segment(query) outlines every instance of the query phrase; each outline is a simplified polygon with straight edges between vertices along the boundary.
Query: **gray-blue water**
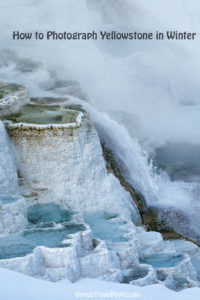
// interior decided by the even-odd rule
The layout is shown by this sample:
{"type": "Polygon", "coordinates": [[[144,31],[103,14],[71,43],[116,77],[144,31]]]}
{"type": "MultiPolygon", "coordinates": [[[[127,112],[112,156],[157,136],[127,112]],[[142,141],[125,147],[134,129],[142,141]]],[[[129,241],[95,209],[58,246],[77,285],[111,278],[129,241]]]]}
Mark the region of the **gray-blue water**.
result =
{"type": "Polygon", "coordinates": [[[0,238],[0,259],[7,259],[17,257],[22,257],[26,255],[31,253],[38,246],[42,246],[51,248],[60,247],[67,247],[70,245],[69,241],[63,242],[65,239],[69,239],[69,235],[78,232],[83,231],[86,229],[84,225],[70,222],[72,213],[55,204],[47,204],[43,205],[38,205],[30,207],[28,211],[29,229],[25,230],[19,234],[11,235],[6,237],[0,238]]]}
{"type": "Polygon", "coordinates": [[[28,221],[33,224],[36,224],[44,222],[52,222],[59,223],[66,222],[70,221],[73,214],[73,213],[60,207],[60,206],[53,203],[49,203],[47,204],[31,206],[28,211],[28,221]]]}
{"type": "Polygon", "coordinates": [[[168,254],[158,253],[149,256],[143,257],[145,258],[140,258],[140,263],[143,264],[147,264],[151,265],[155,268],[169,268],[177,266],[183,259],[183,255],[179,254],[168,254]]]}
{"type": "Polygon", "coordinates": [[[124,276],[123,279],[122,283],[128,283],[126,284],[130,283],[130,281],[136,280],[144,277],[148,274],[148,270],[147,270],[140,268],[134,268],[128,276],[124,276]]]}
{"type": "Polygon", "coordinates": [[[128,240],[124,235],[128,232],[123,229],[120,227],[126,223],[115,219],[118,217],[115,215],[110,214],[102,212],[98,212],[94,213],[88,213],[84,215],[85,222],[89,225],[92,230],[94,237],[103,240],[107,240],[115,243],[119,243],[124,242],[128,240]]]}
{"type": "Polygon", "coordinates": [[[20,196],[8,194],[4,194],[0,195],[0,205],[3,204],[10,204],[18,200],[20,196]]]}

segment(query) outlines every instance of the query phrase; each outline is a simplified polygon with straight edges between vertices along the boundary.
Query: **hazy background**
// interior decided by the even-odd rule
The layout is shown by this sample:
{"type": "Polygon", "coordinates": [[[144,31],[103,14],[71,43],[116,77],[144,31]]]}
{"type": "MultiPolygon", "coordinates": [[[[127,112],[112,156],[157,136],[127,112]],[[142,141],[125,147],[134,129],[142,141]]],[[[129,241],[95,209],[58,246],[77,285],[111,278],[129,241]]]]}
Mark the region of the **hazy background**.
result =
{"type": "MultiPolygon", "coordinates": [[[[25,57],[42,62],[45,66],[41,71],[37,70],[37,75],[32,75],[29,92],[36,93],[35,89],[30,89],[33,82],[42,87],[42,83],[49,80],[45,70],[56,70],[61,78],[77,80],[88,95],[92,104],[99,109],[109,111],[123,111],[136,115],[140,134],[139,138],[150,139],[154,142],[162,143],[166,140],[175,140],[197,142],[199,138],[200,121],[198,117],[199,113],[199,80],[198,76],[200,63],[199,50],[199,35],[196,41],[123,41],[34,41],[12,41],[12,30],[18,30],[24,32],[55,30],[59,32],[68,31],[112,30],[127,31],[134,31],[175,30],[190,31],[199,33],[199,24],[198,19],[200,11],[200,2],[195,0],[190,1],[182,0],[173,1],[145,0],[140,1],[118,0],[65,0],[51,1],[43,0],[39,1],[29,0],[1,0],[0,7],[0,24],[1,48],[15,50],[21,57],[25,57]],[[197,105],[194,110],[189,104],[197,105]]],[[[6,76],[5,69],[1,71],[1,76],[6,76]]],[[[28,80],[20,78],[19,80],[28,80]]]]}

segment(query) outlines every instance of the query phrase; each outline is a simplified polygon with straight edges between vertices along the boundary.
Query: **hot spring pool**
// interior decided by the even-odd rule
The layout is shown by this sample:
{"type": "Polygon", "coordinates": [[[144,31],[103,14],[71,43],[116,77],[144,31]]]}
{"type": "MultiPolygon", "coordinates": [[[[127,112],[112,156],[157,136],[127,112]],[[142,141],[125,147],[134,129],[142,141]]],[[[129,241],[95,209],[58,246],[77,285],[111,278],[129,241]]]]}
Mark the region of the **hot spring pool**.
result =
{"type": "Polygon", "coordinates": [[[0,259],[7,259],[17,257],[22,257],[26,255],[31,253],[38,246],[42,246],[51,248],[66,247],[70,246],[69,242],[62,242],[70,236],[68,235],[83,231],[86,229],[84,225],[71,222],[72,217],[73,213],[60,207],[60,206],[51,203],[49,204],[31,206],[28,210],[28,214],[29,228],[18,234],[7,236],[0,239],[0,259]]]}
{"type": "Polygon", "coordinates": [[[124,235],[128,232],[121,228],[120,227],[125,224],[125,223],[126,222],[117,220],[117,215],[114,215],[103,212],[97,212],[95,213],[88,213],[84,215],[84,219],[85,221],[90,227],[93,233],[94,237],[103,240],[112,241],[110,242],[119,243],[124,242],[128,240],[124,235]]]}
{"type": "Polygon", "coordinates": [[[73,213],[70,211],[66,210],[62,208],[58,205],[52,203],[48,203],[48,204],[39,205],[35,205],[30,207],[29,206],[27,218],[28,216],[28,221],[33,224],[36,224],[44,222],[52,222],[59,223],[68,222],[71,220],[73,213]]]}
{"type": "Polygon", "coordinates": [[[159,253],[153,255],[147,256],[144,258],[140,259],[140,263],[143,264],[147,264],[151,265],[155,268],[169,268],[177,266],[183,259],[183,255],[181,254],[167,254],[159,253]]]}
{"type": "Polygon", "coordinates": [[[31,104],[27,104],[22,108],[20,112],[12,115],[8,117],[6,117],[6,120],[9,120],[15,123],[22,123],[20,122],[26,123],[43,125],[52,124],[61,124],[72,123],[76,122],[76,119],[79,113],[79,112],[74,110],[68,109],[62,109],[61,107],[57,106],[37,105],[31,104]]]}

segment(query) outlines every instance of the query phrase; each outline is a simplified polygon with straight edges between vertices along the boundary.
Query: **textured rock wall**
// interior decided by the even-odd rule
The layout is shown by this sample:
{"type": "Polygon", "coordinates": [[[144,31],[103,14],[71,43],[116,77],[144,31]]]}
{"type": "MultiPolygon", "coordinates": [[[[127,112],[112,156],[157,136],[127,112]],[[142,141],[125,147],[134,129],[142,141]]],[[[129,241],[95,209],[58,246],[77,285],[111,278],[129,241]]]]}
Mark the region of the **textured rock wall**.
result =
{"type": "Polygon", "coordinates": [[[15,152],[9,139],[6,130],[2,121],[0,119],[0,194],[7,194],[11,193],[15,194],[19,192],[18,185],[17,169],[17,165],[15,156],[15,152]]]}
{"type": "Polygon", "coordinates": [[[4,196],[0,195],[0,236],[3,236],[8,234],[12,234],[22,230],[25,229],[28,223],[27,218],[27,206],[26,201],[23,197],[19,196],[4,195],[4,196]]]}
{"type": "Polygon", "coordinates": [[[3,117],[7,116],[14,113],[18,112],[22,106],[30,101],[27,90],[22,86],[17,84],[5,83],[0,82],[0,118],[3,117]]]}
{"type": "Polygon", "coordinates": [[[83,211],[94,211],[98,210],[109,211],[119,213],[129,219],[132,217],[135,223],[140,223],[140,217],[136,206],[133,202],[129,193],[123,189],[118,180],[111,174],[107,173],[105,162],[102,154],[102,150],[98,136],[93,126],[87,113],[80,112],[76,123],[63,125],[31,125],[21,123],[17,124],[5,121],[8,132],[18,151],[20,158],[20,171],[21,183],[24,195],[31,200],[35,199],[38,203],[53,202],[63,203],[72,209],[83,211]]]}

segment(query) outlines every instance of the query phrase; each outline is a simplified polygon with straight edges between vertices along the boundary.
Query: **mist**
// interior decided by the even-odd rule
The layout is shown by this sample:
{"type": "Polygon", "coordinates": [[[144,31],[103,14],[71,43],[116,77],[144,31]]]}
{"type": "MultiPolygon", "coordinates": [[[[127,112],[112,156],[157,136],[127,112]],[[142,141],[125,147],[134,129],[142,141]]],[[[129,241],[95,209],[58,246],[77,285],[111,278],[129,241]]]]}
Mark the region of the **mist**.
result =
{"type": "MultiPolygon", "coordinates": [[[[145,142],[145,147],[151,147],[156,144],[159,146],[167,141],[175,141],[196,143],[199,139],[200,120],[196,115],[200,104],[199,93],[198,72],[200,61],[198,52],[199,38],[194,41],[68,41],[12,41],[12,34],[13,30],[28,32],[55,30],[59,32],[68,31],[112,30],[133,31],[142,30],[147,32],[154,31],[179,30],[193,32],[198,30],[198,16],[200,9],[199,1],[178,1],[174,2],[170,1],[166,3],[154,0],[150,2],[145,0],[141,1],[100,1],[82,0],[78,2],[70,0],[66,1],[11,1],[12,3],[3,0],[0,5],[1,11],[0,25],[1,35],[1,49],[11,49],[16,51],[21,58],[27,58],[41,62],[44,66],[37,70],[35,76],[31,75],[28,83],[25,77],[19,79],[29,85],[30,93],[35,94],[35,84],[43,88],[41,83],[50,81],[49,71],[55,70],[60,78],[78,81],[87,94],[93,106],[114,116],[113,112],[122,112],[132,114],[137,121],[137,127],[134,133],[141,142],[145,142]],[[15,18],[10,17],[14,14],[15,18]]],[[[12,75],[15,82],[19,74],[17,73],[12,75]]],[[[6,77],[4,68],[1,72],[2,76],[6,77]]]]}

